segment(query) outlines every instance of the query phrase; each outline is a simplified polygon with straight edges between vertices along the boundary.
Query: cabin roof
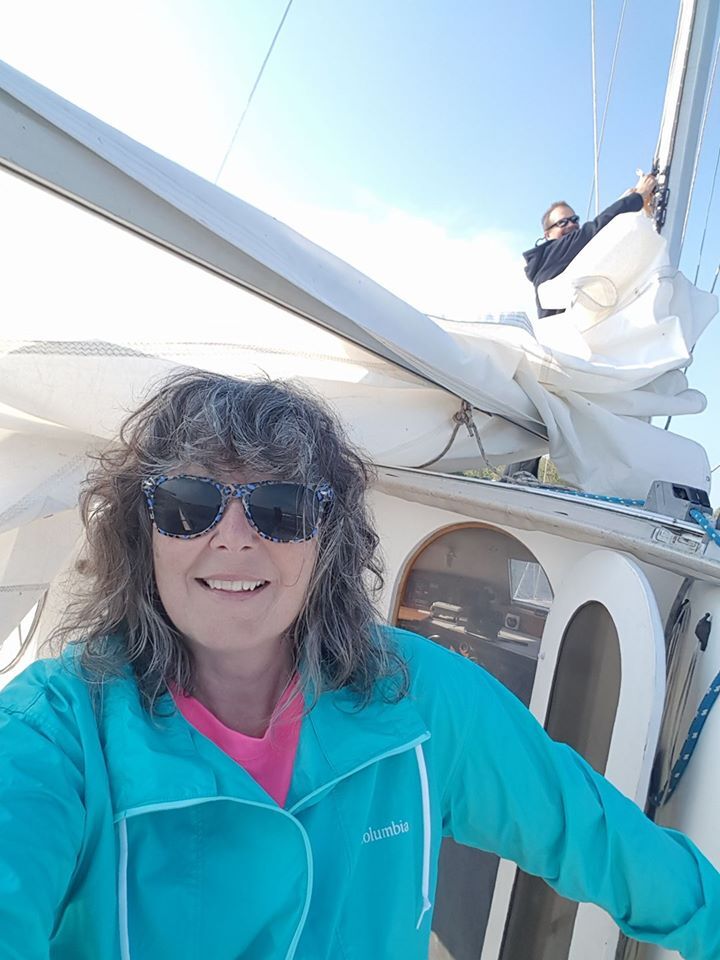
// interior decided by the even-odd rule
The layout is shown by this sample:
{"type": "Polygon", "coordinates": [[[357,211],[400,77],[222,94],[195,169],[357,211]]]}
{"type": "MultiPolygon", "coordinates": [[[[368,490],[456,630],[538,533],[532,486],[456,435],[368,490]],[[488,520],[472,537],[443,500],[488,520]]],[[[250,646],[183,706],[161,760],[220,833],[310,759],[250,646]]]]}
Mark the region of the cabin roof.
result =
{"type": "Polygon", "coordinates": [[[697,524],[651,513],[641,508],[584,499],[571,494],[518,484],[394,467],[381,467],[378,471],[376,490],[387,495],[426,504],[467,518],[521,530],[532,530],[626,552],[645,562],[667,569],[682,576],[691,576],[720,583],[720,547],[707,540],[703,531],[697,524]]]}

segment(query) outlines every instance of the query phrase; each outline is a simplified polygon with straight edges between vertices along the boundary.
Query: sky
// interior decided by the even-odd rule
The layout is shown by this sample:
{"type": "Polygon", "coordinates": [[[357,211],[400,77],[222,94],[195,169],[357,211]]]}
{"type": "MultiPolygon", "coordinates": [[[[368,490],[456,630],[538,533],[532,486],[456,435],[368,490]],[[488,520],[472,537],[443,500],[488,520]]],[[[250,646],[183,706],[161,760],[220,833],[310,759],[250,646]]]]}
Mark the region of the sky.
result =
{"type": "MultiPolygon", "coordinates": [[[[294,0],[218,182],[220,186],[267,211],[345,259],[427,313],[467,320],[499,309],[533,309],[532,289],[523,276],[521,255],[540,235],[539,216],[552,200],[566,199],[584,217],[588,209],[593,177],[593,139],[590,0],[294,0]]],[[[214,181],[288,0],[65,0],[25,0],[21,5],[3,1],[0,58],[146,145],[214,181]]],[[[649,169],[655,149],[677,11],[677,0],[628,0],[600,161],[600,205],[605,206],[636,181],[635,169],[649,169]]],[[[709,396],[705,414],[673,419],[672,428],[705,444],[713,467],[720,463],[720,383],[713,361],[720,353],[720,319],[701,338],[689,376],[691,385],[709,396]]],[[[681,267],[694,278],[720,138],[720,81],[713,96],[681,267]]],[[[598,106],[602,113],[623,0],[596,0],[598,106]]],[[[720,197],[716,195],[697,282],[708,289],[720,259],[720,197]]]]}

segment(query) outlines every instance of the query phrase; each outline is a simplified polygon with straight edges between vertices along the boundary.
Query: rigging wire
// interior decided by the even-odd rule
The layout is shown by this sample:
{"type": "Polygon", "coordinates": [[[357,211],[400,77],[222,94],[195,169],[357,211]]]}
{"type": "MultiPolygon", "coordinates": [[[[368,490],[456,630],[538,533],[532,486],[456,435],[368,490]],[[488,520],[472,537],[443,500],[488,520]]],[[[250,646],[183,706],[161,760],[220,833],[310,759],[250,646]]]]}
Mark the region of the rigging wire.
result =
{"type": "MultiPolygon", "coordinates": [[[[709,83],[706,94],[697,147],[695,155],[687,204],[685,210],[680,242],[681,248],[684,241],[689,217],[690,207],[695,187],[707,120],[713,93],[720,50],[720,36],[718,36],[709,83]]],[[[696,284],[700,265],[699,259],[694,281],[696,284]]],[[[702,253],[702,244],[704,244],[705,234],[703,234],[700,257],[702,253]]],[[[708,208],[708,218],[712,197],[712,193],[708,208]]],[[[714,178],[712,188],[714,193],[715,182],[714,178]]],[[[717,163],[714,174],[717,175],[717,163]]],[[[707,218],[704,226],[707,230],[707,218]]]]}
{"type": "MultiPolygon", "coordinates": [[[[600,133],[597,146],[597,163],[599,166],[599,157],[603,144],[609,105],[611,97],[618,55],[623,29],[628,0],[623,0],[611,64],[608,86],[600,129],[600,133]]],[[[589,219],[592,202],[593,194],[596,188],[596,180],[591,188],[588,201],[586,219],[589,219]]]]}
{"type": "Polygon", "coordinates": [[[289,0],[260,68],[247,100],[228,147],[219,168],[213,183],[217,184],[236,141],[238,134],[250,107],[253,98],[288,14],[294,0],[289,0]]]}
{"type": "Polygon", "coordinates": [[[596,13],[595,4],[595,0],[591,0],[591,59],[592,81],[593,127],[594,161],[594,181],[595,203],[595,211],[596,217],[599,213],[599,158],[598,135],[597,88],[596,65],[596,42],[595,19],[596,13]]]}
{"type": "MultiPolygon", "coordinates": [[[[706,236],[708,228],[710,214],[714,197],[719,165],[720,165],[720,150],[719,148],[715,165],[710,196],[708,202],[705,221],[699,250],[698,259],[694,280],[694,284],[697,285],[706,236]]],[[[717,276],[717,271],[716,273],[712,288],[710,292],[713,292],[717,276]]]]}

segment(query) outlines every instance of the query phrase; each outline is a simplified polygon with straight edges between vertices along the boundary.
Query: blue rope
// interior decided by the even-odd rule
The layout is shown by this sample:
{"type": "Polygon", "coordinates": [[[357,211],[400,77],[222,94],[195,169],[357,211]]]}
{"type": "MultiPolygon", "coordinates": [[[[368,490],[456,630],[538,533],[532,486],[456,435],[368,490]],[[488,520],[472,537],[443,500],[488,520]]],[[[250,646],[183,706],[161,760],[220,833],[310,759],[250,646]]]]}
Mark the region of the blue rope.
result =
{"type": "Polygon", "coordinates": [[[699,510],[694,508],[689,511],[690,515],[704,531],[708,537],[710,539],[717,544],[720,545],[720,534],[717,529],[713,526],[708,517],[699,510]]]}
{"type": "Polygon", "coordinates": [[[542,484],[541,489],[549,490],[555,492],[573,495],[580,498],[628,506],[643,506],[646,501],[636,499],[624,498],[580,491],[574,489],[542,484]]]}
{"type": "Polygon", "coordinates": [[[702,700],[695,716],[690,726],[688,734],[677,761],[676,761],[664,786],[650,797],[650,803],[657,808],[666,803],[674,792],[689,763],[710,710],[717,700],[720,693],[720,673],[718,673],[702,700]]]}
{"type": "MultiPolygon", "coordinates": [[[[628,506],[641,507],[645,505],[645,500],[639,499],[624,498],[580,491],[570,488],[542,484],[541,489],[575,496],[584,499],[628,506]]],[[[720,534],[705,514],[693,507],[689,512],[689,516],[698,524],[712,541],[720,546],[720,534]]]]}
{"type": "MultiPolygon", "coordinates": [[[[666,803],[674,792],[688,765],[694,751],[710,710],[720,696],[720,673],[718,673],[702,700],[690,727],[688,734],[678,759],[675,763],[664,786],[649,798],[652,805],[657,808],[666,803]]],[[[556,486],[543,485],[543,489],[575,496],[585,499],[624,505],[641,507],[645,504],[644,500],[615,497],[578,491],[573,489],[556,486]]],[[[706,515],[696,508],[691,508],[688,515],[701,527],[709,539],[720,546],[720,534],[706,515]]]]}

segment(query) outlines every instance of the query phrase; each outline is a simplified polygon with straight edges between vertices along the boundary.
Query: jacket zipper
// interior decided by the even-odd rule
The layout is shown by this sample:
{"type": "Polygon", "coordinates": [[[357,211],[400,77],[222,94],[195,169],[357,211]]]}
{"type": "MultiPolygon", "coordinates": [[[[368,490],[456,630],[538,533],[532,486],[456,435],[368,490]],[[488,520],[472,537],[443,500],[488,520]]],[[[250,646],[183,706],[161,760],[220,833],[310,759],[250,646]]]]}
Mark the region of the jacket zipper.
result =
{"type": "Polygon", "coordinates": [[[421,888],[422,902],[421,911],[417,920],[416,929],[419,930],[426,913],[432,909],[432,904],[429,898],[431,839],[431,812],[427,769],[422,744],[416,744],[415,750],[420,782],[423,814],[423,855],[421,888]]]}
{"type": "Polygon", "coordinates": [[[118,823],[120,844],[118,874],[118,899],[120,946],[121,960],[131,960],[129,937],[129,926],[127,884],[128,850],[127,819],[147,814],[192,807],[219,801],[227,801],[268,810],[283,815],[296,825],[302,836],[306,856],[307,874],[306,895],[301,916],[285,956],[284,960],[292,960],[305,924],[311,899],[313,880],[313,867],[312,854],[308,835],[301,823],[287,811],[280,807],[225,795],[148,805],[129,809],[115,819],[118,823]]]}
{"type": "MultiPolygon", "coordinates": [[[[307,832],[294,814],[311,799],[358,772],[385,759],[417,748],[430,737],[430,732],[424,734],[400,746],[376,756],[314,790],[296,803],[288,811],[280,807],[231,796],[215,796],[147,805],[128,809],[115,818],[119,828],[118,902],[121,960],[131,960],[129,940],[129,926],[127,884],[128,852],[127,823],[128,819],[146,814],[191,807],[218,801],[227,801],[268,810],[287,817],[299,828],[305,847],[308,877],[303,911],[285,956],[284,960],[293,960],[309,911],[313,882],[313,867],[312,852],[307,832]]],[[[425,864],[429,864],[429,836],[425,835],[423,850],[423,908],[418,925],[418,929],[425,911],[430,908],[426,890],[429,874],[425,864]]],[[[423,757],[421,779],[424,821],[429,809],[429,802],[426,798],[427,778],[423,757]]]]}
{"type": "Polygon", "coordinates": [[[312,798],[325,791],[341,781],[365,768],[392,756],[406,752],[412,749],[415,751],[420,783],[423,818],[423,848],[421,884],[421,909],[415,928],[419,930],[426,913],[432,909],[432,904],[429,898],[431,842],[431,815],[428,777],[422,744],[430,738],[430,734],[427,730],[424,734],[405,744],[375,757],[313,791],[293,805],[289,812],[293,813],[298,810],[312,798]]]}

